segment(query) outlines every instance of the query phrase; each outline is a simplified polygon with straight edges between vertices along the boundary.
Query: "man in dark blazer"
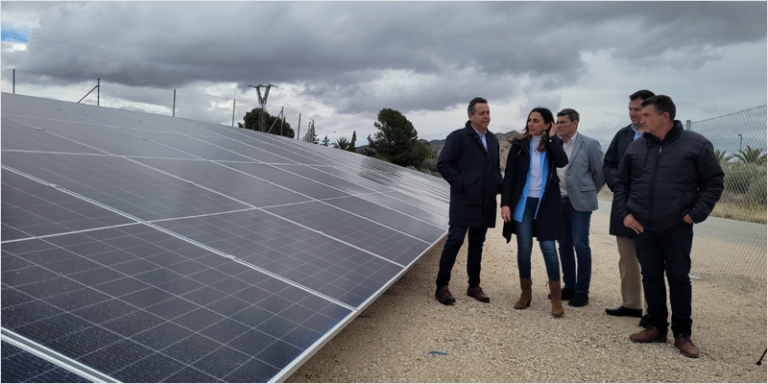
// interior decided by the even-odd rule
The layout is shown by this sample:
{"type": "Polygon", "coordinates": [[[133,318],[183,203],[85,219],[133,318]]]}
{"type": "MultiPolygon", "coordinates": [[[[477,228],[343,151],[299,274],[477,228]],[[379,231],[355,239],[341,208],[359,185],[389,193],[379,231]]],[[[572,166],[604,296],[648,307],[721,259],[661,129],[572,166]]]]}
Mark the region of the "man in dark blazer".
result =
{"type": "Polygon", "coordinates": [[[468,232],[468,248],[467,271],[469,278],[469,287],[466,294],[482,302],[490,302],[490,298],[485,294],[480,286],[480,278],[482,250],[488,228],[495,227],[497,202],[496,195],[500,193],[502,178],[500,170],[499,143],[495,135],[488,130],[490,119],[490,110],[486,99],[476,97],[469,103],[468,110],[469,119],[463,128],[454,131],[447,137],[445,145],[438,158],[437,169],[450,185],[449,226],[449,233],[442,252],[436,284],[437,288],[435,295],[439,302],[446,305],[455,304],[455,299],[448,289],[452,269],[459,251],[468,232]]]}
{"type": "Polygon", "coordinates": [[[561,300],[569,300],[569,306],[582,307],[588,305],[592,266],[592,256],[589,241],[589,231],[592,212],[598,208],[597,194],[603,186],[605,181],[603,173],[603,154],[599,142],[578,132],[580,114],[573,109],[567,108],[557,113],[557,124],[559,137],[563,140],[563,148],[568,157],[568,166],[556,169],[560,180],[561,208],[561,233],[558,239],[564,286],[561,295],[561,300]]]}
{"type": "MultiPolygon", "coordinates": [[[[616,236],[619,256],[619,268],[621,280],[621,287],[622,305],[616,308],[605,309],[607,314],[613,316],[625,316],[641,318],[640,327],[648,326],[647,316],[643,317],[642,312],[643,308],[641,271],[640,264],[636,256],[635,246],[633,240],[635,233],[623,225],[623,217],[619,217],[616,207],[617,202],[614,198],[612,205],[609,230],[611,235],[616,236]]],[[[605,155],[603,170],[606,184],[613,193],[618,182],[619,165],[631,143],[642,136],[643,130],[640,125],[642,106],[643,101],[655,95],[652,91],[640,90],[629,96],[629,116],[631,120],[631,124],[619,130],[614,137],[605,155]]]]}

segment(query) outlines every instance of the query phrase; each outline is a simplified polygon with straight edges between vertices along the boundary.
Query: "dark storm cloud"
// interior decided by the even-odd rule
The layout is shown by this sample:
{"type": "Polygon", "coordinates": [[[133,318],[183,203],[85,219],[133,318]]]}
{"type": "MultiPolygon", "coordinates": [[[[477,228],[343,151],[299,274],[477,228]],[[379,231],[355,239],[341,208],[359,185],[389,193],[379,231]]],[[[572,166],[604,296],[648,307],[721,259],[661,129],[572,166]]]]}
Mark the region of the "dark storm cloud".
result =
{"type": "Polygon", "coordinates": [[[465,103],[468,92],[499,100],[511,99],[523,92],[520,84],[525,83],[528,91],[551,90],[573,84],[585,70],[580,52],[606,50],[629,65],[686,65],[694,67],[719,58],[717,48],[736,43],[765,40],[766,3],[628,3],[261,3],[74,3],[42,5],[2,2],[3,12],[39,12],[41,27],[32,31],[27,51],[5,52],[2,66],[92,78],[100,77],[119,84],[167,89],[179,88],[198,81],[235,83],[242,92],[252,83],[302,84],[301,95],[321,100],[343,113],[375,112],[385,106],[402,110],[441,110],[465,103]]]}

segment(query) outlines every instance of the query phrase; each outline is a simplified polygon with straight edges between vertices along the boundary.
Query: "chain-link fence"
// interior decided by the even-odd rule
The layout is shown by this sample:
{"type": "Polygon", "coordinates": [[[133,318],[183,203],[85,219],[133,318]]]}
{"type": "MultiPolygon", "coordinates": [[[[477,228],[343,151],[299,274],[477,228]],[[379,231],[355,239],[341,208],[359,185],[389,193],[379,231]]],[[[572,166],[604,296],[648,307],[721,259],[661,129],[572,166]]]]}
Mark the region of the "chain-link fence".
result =
{"type": "Polygon", "coordinates": [[[695,228],[692,274],[706,278],[729,279],[731,283],[750,291],[757,287],[759,292],[765,292],[766,266],[766,222],[767,190],[766,167],[767,113],[766,104],[727,115],[686,124],[688,129],[703,135],[712,142],[725,174],[725,191],[709,219],[695,228]]]}

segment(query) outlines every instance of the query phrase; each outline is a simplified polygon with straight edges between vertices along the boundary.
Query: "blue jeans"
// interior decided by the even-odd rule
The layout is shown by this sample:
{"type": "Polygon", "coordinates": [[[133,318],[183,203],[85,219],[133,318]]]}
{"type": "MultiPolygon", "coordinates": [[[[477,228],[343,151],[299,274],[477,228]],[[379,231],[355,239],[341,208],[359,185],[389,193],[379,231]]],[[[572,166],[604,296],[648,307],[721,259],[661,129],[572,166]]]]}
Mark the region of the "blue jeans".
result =
{"type": "Polygon", "coordinates": [[[592,262],[591,249],[589,243],[589,234],[591,211],[585,212],[575,211],[568,197],[561,198],[561,235],[558,241],[560,258],[562,264],[564,288],[569,288],[588,296],[591,277],[592,262]],[[578,262],[578,271],[575,263],[578,262]],[[573,256],[575,248],[576,257],[573,256]]]}
{"type": "MultiPolygon", "coordinates": [[[[513,219],[513,224],[515,227],[517,242],[517,259],[520,278],[531,278],[531,257],[533,246],[533,231],[535,222],[534,218],[538,203],[539,198],[527,198],[522,224],[513,219]]],[[[555,241],[550,239],[549,241],[539,241],[540,248],[543,254],[548,277],[550,281],[560,281],[559,263],[555,241]]]]}

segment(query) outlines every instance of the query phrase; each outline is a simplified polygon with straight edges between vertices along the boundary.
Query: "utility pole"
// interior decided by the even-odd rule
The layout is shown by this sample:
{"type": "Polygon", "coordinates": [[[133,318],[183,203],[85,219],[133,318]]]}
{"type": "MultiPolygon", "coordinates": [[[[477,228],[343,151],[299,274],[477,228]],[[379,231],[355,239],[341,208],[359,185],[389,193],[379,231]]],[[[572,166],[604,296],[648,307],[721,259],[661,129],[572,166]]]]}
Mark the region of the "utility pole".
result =
{"type": "Polygon", "coordinates": [[[742,146],[743,138],[742,134],[739,133],[738,135],[740,139],[740,143],[739,152],[740,154],[742,150],[742,146]]]}
{"type": "Polygon", "coordinates": [[[260,124],[259,130],[263,132],[265,131],[265,123],[266,125],[265,117],[266,107],[268,95],[271,88],[273,87],[277,88],[277,86],[273,84],[268,84],[266,85],[260,84],[256,86],[250,85],[248,86],[256,89],[261,109],[260,124]],[[262,98],[261,88],[264,87],[265,91],[262,98]]]}

